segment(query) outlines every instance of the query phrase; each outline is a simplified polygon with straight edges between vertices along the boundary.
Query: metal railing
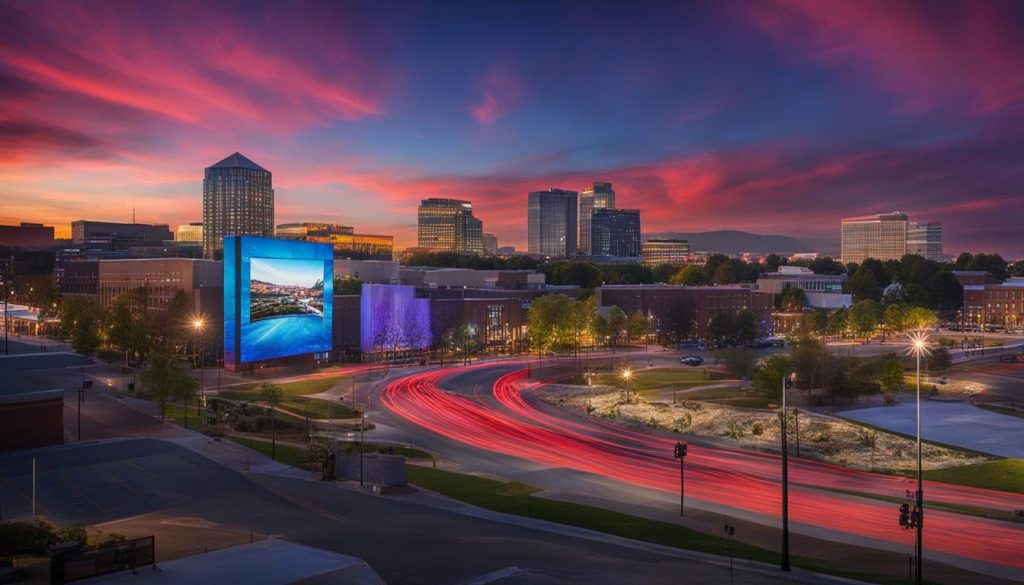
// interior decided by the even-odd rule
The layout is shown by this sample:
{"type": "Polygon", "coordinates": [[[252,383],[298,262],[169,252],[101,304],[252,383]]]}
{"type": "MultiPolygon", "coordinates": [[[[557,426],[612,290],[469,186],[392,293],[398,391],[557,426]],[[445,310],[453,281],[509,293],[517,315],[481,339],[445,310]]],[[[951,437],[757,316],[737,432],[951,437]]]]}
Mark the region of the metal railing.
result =
{"type": "Polygon", "coordinates": [[[51,585],[56,585],[129,569],[134,573],[138,567],[151,565],[155,568],[155,536],[150,536],[104,545],[57,551],[51,554],[51,585]]]}

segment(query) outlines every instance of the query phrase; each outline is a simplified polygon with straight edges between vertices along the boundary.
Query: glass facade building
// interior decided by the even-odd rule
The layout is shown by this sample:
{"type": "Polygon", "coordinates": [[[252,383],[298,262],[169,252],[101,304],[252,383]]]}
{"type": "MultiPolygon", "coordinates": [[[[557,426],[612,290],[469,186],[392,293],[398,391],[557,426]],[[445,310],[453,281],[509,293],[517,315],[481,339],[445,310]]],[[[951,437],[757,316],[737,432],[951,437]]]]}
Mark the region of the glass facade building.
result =
{"type": "Polygon", "coordinates": [[[591,217],[595,209],[615,209],[615,193],[610,182],[594,182],[592,186],[581,191],[579,197],[579,233],[578,242],[579,251],[585,255],[593,254],[591,247],[591,217]]]}
{"type": "Polygon", "coordinates": [[[203,208],[203,253],[205,258],[214,259],[223,254],[223,237],[231,235],[246,235],[266,237],[274,237],[274,193],[271,173],[237,152],[205,170],[203,208]]]}
{"type": "Polygon", "coordinates": [[[473,216],[472,204],[468,201],[444,198],[431,198],[422,200],[418,210],[417,237],[418,247],[423,248],[472,254],[483,254],[483,236],[482,221],[473,216]]]}
{"type": "Polygon", "coordinates": [[[678,266],[686,263],[689,255],[689,244],[688,240],[673,239],[652,239],[642,243],[642,259],[644,264],[652,267],[663,264],[668,264],[678,266]]]}
{"type": "Polygon", "coordinates": [[[577,214],[578,192],[553,188],[546,191],[529,192],[528,203],[528,253],[548,257],[566,257],[575,255],[578,249],[577,242],[577,214]]]}
{"type": "Polygon", "coordinates": [[[841,258],[843,263],[862,263],[867,257],[883,261],[892,259],[898,260],[907,253],[907,238],[908,216],[902,212],[888,213],[842,219],[841,230],[841,258]]]}
{"type": "Polygon", "coordinates": [[[591,256],[626,257],[641,257],[641,242],[640,209],[595,209],[591,217],[591,256]]]}
{"type": "Polygon", "coordinates": [[[929,222],[925,223],[909,222],[907,232],[907,253],[919,255],[928,260],[939,262],[943,260],[942,226],[940,222],[929,222]]]}

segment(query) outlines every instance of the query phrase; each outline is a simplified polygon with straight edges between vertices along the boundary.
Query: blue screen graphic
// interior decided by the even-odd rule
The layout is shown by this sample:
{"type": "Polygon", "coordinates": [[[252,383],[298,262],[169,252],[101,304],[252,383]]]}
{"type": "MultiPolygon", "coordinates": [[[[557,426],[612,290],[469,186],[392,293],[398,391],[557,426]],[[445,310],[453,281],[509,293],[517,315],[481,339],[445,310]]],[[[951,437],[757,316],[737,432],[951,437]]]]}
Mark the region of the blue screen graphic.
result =
{"type": "Polygon", "coordinates": [[[243,236],[225,238],[225,360],[230,364],[255,362],[296,355],[329,352],[332,346],[333,290],[333,251],[331,245],[243,236]]]}

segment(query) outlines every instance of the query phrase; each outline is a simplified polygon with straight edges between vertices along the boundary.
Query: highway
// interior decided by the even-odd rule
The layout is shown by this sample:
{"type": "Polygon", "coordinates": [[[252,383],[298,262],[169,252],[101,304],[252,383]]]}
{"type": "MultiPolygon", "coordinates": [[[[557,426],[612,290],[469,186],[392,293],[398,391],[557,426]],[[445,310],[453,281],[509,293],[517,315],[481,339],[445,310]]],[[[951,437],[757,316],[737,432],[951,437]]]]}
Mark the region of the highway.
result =
{"type": "MultiPolygon", "coordinates": [[[[528,370],[520,364],[494,363],[413,374],[391,381],[381,389],[380,400],[384,407],[405,421],[439,436],[486,453],[519,459],[544,467],[579,471],[663,494],[679,494],[679,467],[671,452],[676,439],[628,430],[597,419],[577,417],[529,398],[539,385],[528,380],[528,370]],[[446,389],[474,387],[470,396],[446,389]],[[471,384],[468,380],[488,380],[488,384],[471,384]]],[[[888,550],[912,549],[913,532],[898,528],[895,503],[854,496],[841,491],[902,498],[914,482],[908,479],[850,470],[809,460],[791,458],[791,519],[794,531],[829,539],[888,550]]],[[[686,463],[687,506],[727,509],[732,515],[765,525],[778,526],[781,504],[779,459],[776,455],[693,445],[686,463]]],[[[926,516],[926,557],[976,570],[985,566],[998,576],[1012,576],[1024,568],[1024,526],[980,517],[930,509],[926,516]]],[[[925,500],[961,506],[1006,510],[1024,508],[1024,496],[926,481],[925,500]]]]}

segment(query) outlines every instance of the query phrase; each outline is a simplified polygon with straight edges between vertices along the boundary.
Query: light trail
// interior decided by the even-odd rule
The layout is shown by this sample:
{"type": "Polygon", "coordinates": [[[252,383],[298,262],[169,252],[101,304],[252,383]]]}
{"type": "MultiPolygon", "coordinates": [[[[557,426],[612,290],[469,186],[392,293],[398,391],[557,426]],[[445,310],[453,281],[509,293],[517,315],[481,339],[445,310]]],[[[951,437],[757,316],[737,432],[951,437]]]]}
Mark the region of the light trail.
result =
{"type": "MultiPolygon", "coordinates": [[[[672,494],[679,491],[678,464],[672,456],[673,439],[657,437],[625,429],[600,421],[583,421],[555,416],[533,407],[521,394],[529,386],[526,369],[501,376],[494,384],[494,397],[504,411],[484,402],[446,392],[439,386],[442,379],[467,370],[463,368],[415,374],[387,384],[381,395],[381,402],[396,414],[432,432],[467,445],[549,466],[573,469],[672,494]]],[[[799,458],[791,463],[791,520],[805,525],[911,547],[913,534],[898,527],[896,504],[851,497],[826,490],[844,490],[902,498],[911,480],[848,469],[799,458]]],[[[778,516],[781,506],[778,458],[770,454],[726,449],[692,446],[687,461],[687,496],[771,517],[778,516]]],[[[926,543],[929,554],[943,553],[1024,570],[1024,530],[1011,524],[933,509],[926,527],[926,543]]],[[[928,499],[957,505],[1001,509],[1024,507],[1024,496],[928,481],[928,499]]],[[[492,362],[472,368],[495,366],[492,362]]]]}

